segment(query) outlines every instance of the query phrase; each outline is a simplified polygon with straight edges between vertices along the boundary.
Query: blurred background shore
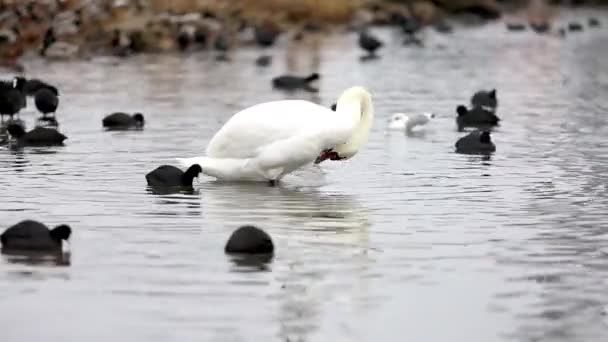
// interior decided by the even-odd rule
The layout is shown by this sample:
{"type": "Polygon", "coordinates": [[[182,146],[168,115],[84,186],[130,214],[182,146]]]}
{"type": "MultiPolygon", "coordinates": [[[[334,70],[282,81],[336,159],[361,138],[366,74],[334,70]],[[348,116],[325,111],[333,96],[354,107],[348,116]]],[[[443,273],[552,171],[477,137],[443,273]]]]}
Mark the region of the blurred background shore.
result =
{"type": "Polygon", "coordinates": [[[35,55],[50,59],[88,58],[99,55],[128,56],[132,54],[212,49],[225,53],[244,45],[272,46],[279,35],[286,34],[297,41],[307,34],[322,33],[328,30],[357,30],[367,25],[385,25],[415,21],[418,26],[436,25],[448,17],[456,17],[470,25],[509,16],[525,20],[532,26],[548,27],[553,16],[561,7],[606,5],[608,1],[478,0],[333,0],[329,1],[315,0],[146,0],[101,1],[81,0],[5,0],[0,2],[0,66],[8,70],[20,72],[24,69],[20,59],[35,55]]]}

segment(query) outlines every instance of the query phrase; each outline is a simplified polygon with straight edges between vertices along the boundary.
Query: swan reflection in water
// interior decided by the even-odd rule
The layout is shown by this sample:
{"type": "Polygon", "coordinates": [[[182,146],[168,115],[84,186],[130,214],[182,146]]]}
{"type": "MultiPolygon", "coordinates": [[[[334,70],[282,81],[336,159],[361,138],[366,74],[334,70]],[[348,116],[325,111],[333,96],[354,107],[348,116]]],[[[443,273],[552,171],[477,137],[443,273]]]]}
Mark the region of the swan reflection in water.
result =
{"type": "Polygon", "coordinates": [[[218,225],[226,236],[240,225],[253,224],[269,232],[276,246],[274,258],[267,265],[255,265],[236,262],[227,256],[227,261],[232,272],[260,272],[254,279],[265,280],[258,283],[266,289],[267,299],[276,303],[277,311],[274,316],[280,339],[293,341],[306,340],[324,327],[322,313],[327,305],[347,307],[355,311],[361,310],[370,297],[368,292],[372,260],[369,255],[369,210],[363,207],[355,196],[327,190],[318,186],[295,186],[288,181],[274,188],[262,183],[223,183],[211,181],[200,184],[203,217],[208,225],[218,225]]]}
{"type": "Polygon", "coordinates": [[[274,237],[289,237],[298,241],[317,240],[322,243],[343,239],[344,243],[355,246],[367,247],[369,221],[368,212],[353,196],[341,193],[326,191],[317,186],[296,186],[284,183],[276,187],[270,187],[263,183],[226,183],[214,181],[200,183],[202,210],[209,223],[222,223],[227,231],[235,229],[239,226],[249,224],[257,225],[266,230],[274,237]],[[333,233],[322,237],[318,234],[323,232],[333,233]]]}

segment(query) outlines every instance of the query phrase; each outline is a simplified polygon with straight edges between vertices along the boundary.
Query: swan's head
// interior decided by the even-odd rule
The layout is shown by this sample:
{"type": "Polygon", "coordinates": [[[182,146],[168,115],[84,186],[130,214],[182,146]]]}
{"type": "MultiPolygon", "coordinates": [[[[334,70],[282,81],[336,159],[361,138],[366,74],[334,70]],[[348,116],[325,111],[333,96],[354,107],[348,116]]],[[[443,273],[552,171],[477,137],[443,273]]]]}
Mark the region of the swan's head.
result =
{"type": "Polygon", "coordinates": [[[333,148],[323,151],[315,161],[317,164],[327,159],[334,160],[340,160],[349,159],[356,155],[361,147],[367,142],[372,125],[374,116],[373,105],[371,95],[364,87],[356,86],[345,90],[338,100],[337,105],[337,114],[346,116],[351,120],[353,125],[350,139],[344,143],[333,148]]]}

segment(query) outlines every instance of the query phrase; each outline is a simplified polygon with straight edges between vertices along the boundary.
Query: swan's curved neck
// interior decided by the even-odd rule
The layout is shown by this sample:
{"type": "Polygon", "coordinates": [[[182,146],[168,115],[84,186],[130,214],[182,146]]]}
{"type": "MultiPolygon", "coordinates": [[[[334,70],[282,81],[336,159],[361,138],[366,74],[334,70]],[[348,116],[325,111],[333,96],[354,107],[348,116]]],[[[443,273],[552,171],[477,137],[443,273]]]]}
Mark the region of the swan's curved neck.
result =
{"type": "Polygon", "coordinates": [[[338,115],[345,115],[349,116],[353,124],[353,128],[351,138],[344,144],[340,145],[333,149],[342,158],[348,159],[355,155],[358,151],[367,141],[373,124],[374,112],[371,96],[364,88],[358,87],[354,87],[346,90],[338,100],[337,109],[338,115]]]}

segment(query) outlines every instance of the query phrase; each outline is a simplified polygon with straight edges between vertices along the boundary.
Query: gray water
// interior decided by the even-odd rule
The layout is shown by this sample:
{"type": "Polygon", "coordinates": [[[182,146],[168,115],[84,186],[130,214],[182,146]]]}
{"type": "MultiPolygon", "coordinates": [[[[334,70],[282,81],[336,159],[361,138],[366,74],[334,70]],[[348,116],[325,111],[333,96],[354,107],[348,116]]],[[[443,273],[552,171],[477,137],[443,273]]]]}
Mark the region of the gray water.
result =
{"type": "MultiPolygon", "coordinates": [[[[604,28],[561,38],[530,33],[507,34],[502,23],[473,28],[460,28],[450,37],[427,32],[425,49],[401,47],[399,35],[389,30],[376,31],[387,43],[378,61],[359,63],[354,34],[334,34],[310,45],[283,44],[272,52],[276,62],[268,69],[258,69],[253,62],[260,52],[249,48],[238,49],[231,63],[216,62],[210,54],[141,56],[121,61],[99,57],[87,62],[48,63],[34,59],[26,61],[29,74],[57,83],[61,89],[60,130],[69,137],[64,147],[0,149],[0,216],[3,228],[30,217],[52,225],[67,223],[74,227],[70,265],[32,264],[3,256],[0,260],[0,325],[3,341],[562,341],[607,341],[608,265],[607,229],[608,133],[608,19],[603,16],[604,28]],[[374,95],[376,118],[368,146],[350,161],[324,163],[289,176],[281,186],[221,184],[203,176],[194,193],[159,195],[147,189],[144,174],[162,164],[175,164],[174,158],[202,155],[209,139],[235,111],[260,102],[289,97],[304,98],[329,106],[346,87],[364,84],[374,95]],[[463,133],[456,132],[454,108],[479,89],[497,87],[503,124],[492,134],[498,151],[490,157],[454,154],[454,143],[463,133]],[[228,235],[241,224],[256,224],[270,232],[277,247],[274,259],[264,267],[238,265],[222,252],[228,235]],[[319,94],[273,92],[269,79],[287,70],[296,73],[320,72],[319,94]],[[385,132],[387,121],[393,112],[432,111],[439,116],[417,136],[385,132]],[[100,128],[103,115],[117,110],[144,112],[148,123],[142,132],[105,132],[100,128]]],[[[22,117],[32,128],[35,116],[32,102],[22,117]]]]}

